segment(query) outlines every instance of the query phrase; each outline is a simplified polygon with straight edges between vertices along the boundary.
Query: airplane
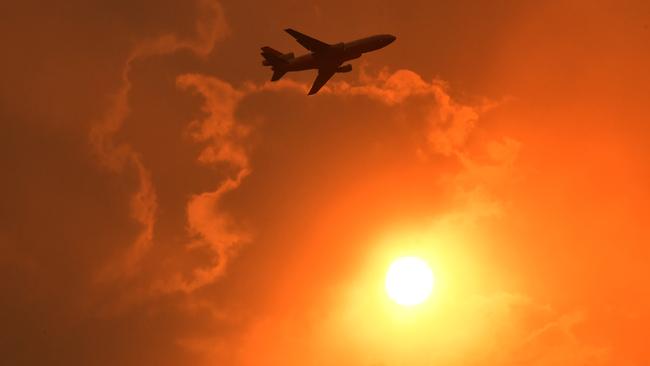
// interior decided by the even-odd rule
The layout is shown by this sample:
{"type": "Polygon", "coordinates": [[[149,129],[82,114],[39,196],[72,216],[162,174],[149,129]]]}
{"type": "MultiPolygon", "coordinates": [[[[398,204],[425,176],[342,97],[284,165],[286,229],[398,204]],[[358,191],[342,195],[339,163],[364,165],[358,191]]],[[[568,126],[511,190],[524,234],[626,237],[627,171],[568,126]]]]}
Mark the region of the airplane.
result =
{"type": "Polygon", "coordinates": [[[273,73],[271,81],[277,81],[288,72],[318,69],[318,74],[308,94],[313,95],[319,91],[335,73],[344,73],[352,71],[352,64],[341,65],[347,61],[359,58],[362,54],[383,48],[396,40],[395,36],[387,34],[376,35],[349,42],[333,44],[326,43],[289,28],[284,30],[289,34],[300,44],[311,52],[295,58],[293,53],[282,53],[270,47],[261,47],[263,59],[262,66],[271,66],[273,73]]]}

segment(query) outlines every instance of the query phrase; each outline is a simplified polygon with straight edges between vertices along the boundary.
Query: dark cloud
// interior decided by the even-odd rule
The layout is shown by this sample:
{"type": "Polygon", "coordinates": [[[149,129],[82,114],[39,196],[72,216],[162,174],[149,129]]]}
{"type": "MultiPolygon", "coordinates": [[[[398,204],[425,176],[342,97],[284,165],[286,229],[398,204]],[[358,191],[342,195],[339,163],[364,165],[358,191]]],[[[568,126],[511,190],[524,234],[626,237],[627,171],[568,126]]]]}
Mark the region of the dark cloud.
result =
{"type": "MultiPolygon", "coordinates": [[[[0,184],[6,198],[2,200],[0,238],[2,253],[2,322],[12,332],[5,332],[0,340],[3,363],[19,365],[36,364],[138,364],[142,363],[173,364],[189,361],[188,355],[179,351],[176,340],[182,329],[193,322],[191,313],[184,311],[182,298],[133,298],[136,287],[133,283],[97,282],[97,273],[106,272],[107,260],[127,254],[124,270],[132,270],[149,245],[157,202],[148,170],[126,144],[107,142],[107,136],[128,115],[130,66],[135,62],[183,48],[206,54],[226,28],[218,4],[207,2],[195,4],[114,3],[104,6],[68,3],[49,6],[27,2],[7,5],[11,18],[2,25],[2,38],[10,51],[2,61],[3,69],[8,71],[0,93],[3,106],[2,165],[13,176],[0,184]],[[121,172],[118,176],[98,164],[98,157],[113,169],[121,172]],[[90,132],[98,121],[105,121],[102,132],[90,132]],[[107,116],[102,120],[102,110],[107,110],[107,116]]],[[[200,331],[198,324],[191,329],[200,331]]]]}

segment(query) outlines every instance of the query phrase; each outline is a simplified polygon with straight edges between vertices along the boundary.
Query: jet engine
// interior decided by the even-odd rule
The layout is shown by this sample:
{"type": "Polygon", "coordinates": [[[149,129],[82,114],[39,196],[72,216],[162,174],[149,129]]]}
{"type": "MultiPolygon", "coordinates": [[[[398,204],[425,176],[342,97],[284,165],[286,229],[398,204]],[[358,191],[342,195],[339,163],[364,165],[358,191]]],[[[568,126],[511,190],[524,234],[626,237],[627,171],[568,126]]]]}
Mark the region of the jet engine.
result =
{"type": "Polygon", "coordinates": [[[337,68],[336,72],[341,73],[346,73],[352,71],[352,65],[348,64],[346,65],[344,65],[337,68]]]}

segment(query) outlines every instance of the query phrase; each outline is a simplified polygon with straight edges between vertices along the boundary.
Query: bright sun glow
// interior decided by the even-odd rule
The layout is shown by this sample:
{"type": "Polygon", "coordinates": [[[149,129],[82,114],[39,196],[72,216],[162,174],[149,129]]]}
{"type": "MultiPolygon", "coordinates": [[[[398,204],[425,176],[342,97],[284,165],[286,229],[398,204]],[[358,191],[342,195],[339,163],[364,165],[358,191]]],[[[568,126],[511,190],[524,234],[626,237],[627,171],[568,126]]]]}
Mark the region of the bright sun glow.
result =
{"type": "Polygon", "coordinates": [[[413,306],[424,302],[430,295],[433,289],[434,281],[433,272],[425,261],[417,257],[401,257],[392,262],[387,272],[385,286],[388,296],[397,303],[404,306],[413,306]]]}

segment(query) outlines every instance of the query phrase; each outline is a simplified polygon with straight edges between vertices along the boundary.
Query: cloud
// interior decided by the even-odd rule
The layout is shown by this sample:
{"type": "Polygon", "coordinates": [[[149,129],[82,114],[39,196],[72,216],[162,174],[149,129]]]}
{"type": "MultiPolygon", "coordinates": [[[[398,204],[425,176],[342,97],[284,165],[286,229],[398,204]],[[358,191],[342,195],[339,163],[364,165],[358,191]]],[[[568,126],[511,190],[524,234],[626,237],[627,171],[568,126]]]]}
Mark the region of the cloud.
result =
{"type": "Polygon", "coordinates": [[[142,227],[136,239],[119,259],[106,264],[98,274],[98,279],[104,281],[134,274],[140,261],[153,244],[153,234],[156,216],[157,204],[156,192],[151,180],[150,173],[145,166],[139,153],[127,142],[116,142],[115,136],[121,129],[129,114],[129,97],[132,86],[130,72],[135,62],[154,56],[169,54],[182,49],[187,49],[200,56],[205,56],[211,51],[216,41],[225,34],[227,29],[220,4],[216,1],[200,0],[197,5],[199,7],[201,16],[196,20],[194,37],[180,38],[172,33],[157,36],[137,42],[127,57],[121,74],[122,84],[114,95],[112,103],[104,115],[93,126],[90,133],[90,141],[100,162],[114,173],[121,174],[128,167],[135,170],[138,182],[138,188],[131,197],[131,215],[142,227]]]}
{"type": "Polygon", "coordinates": [[[248,129],[235,121],[235,111],[239,103],[244,96],[244,92],[237,90],[227,83],[215,78],[207,78],[197,74],[184,74],[177,77],[177,85],[184,90],[192,89],[199,93],[204,99],[203,111],[208,114],[207,118],[191,122],[189,128],[192,137],[197,143],[208,143],[198,157],[199,161],[205,164],[214,164],[222,162],[230,163],[239,169],[246,170],[249,164],[247,154],[243,149],[242,142],[246,137],[248,129]]]}
{"type": "MultiPolygon", "coordinates": [[[[274,83],[245,83],[239,88],[212,76],[190,73],[176,77],[176,87],[200,97],[203,116],[189,122],[186,131],[192,142],[201,147],[195,160],[203,166],[216,168],[224,172],[224,178],[210,190],[192,194],[186,201],[186,229],[189,240],[185,242],[185,252],[208,250],[209,258],[202,264],[189,262],[187,267],[177,266],[158,275],[151,287],[155,293],[193,293],[222,277],[243,245],[254,244],[254,238],[223,206],[224,197],[238,189],[256,167],[251,164],[251,155],[255,153],[250,144],[251,127],[238,119],[238,112],[246,100],[263,93],[305,93],[309,86],[289,79],[274,83]]],[[[479,218],[504,215],[504,206],[500,197],[491,191],[493,186],[508,179],[522,144],[508,137],[482,140],[477,152],[470,149],[470,140],[476,129],[481,114],[495,105],[489,101],[476,106],[460,103],[450,96],[447,84],[438,80],[427,81],[411,70],[383,71],[375,75],[362,74],[358,84],[334,81],[320,92],[325,97],[330,96],[338,99],[363,98],[404,114],[415,104],[415,114],[409,115],[419,120],[423,145],[411,147],[427,157],[438,157],[458,162],[462,169],[450,175],[449,186],[455,186],[455,204],[459,209],[439,218],[438,226],[474,224],[479,218]]],[[[555,349],[567,350],[574,355],[573,361],[594,360],[605,351],[588,348],[573,337],[571,317],[557,314],[547,308],[538,306],[524,296],[502,294],[463,304],[463,311],[477,323],[477,331],[486,334],[499,333],[506,340],[491,345],[468,343],[458,353],[468,352],[469,356],[448,364],[478,364],[482,363],[540,365],[556,360],[555,349]],[[558,348],[548,347],[542,340],[547,332],[560,329],[558,348]],[[541,323],[527,324],[522,318],[543,318],[541,323]],[[524,359],[522,353],[536,355],[524,359]]],[[[131,86],[128,76],[130,65],[140,58],[188,48],[199,54],[210,51],[195,44],[179,42],[172,37],[163,37],[134,52],[127,63],[124,75],[124,85],[114,106],[93,132],[94,145],[106,166],[119,173],[129,164],[135,167],[140,185],[132,200],[132,217],[142,225],[142,230],[117,269],[121,275],[130,275],[152,245],[157,206],[156,190],[139,154],[127,143],[116,145],[113,138],[128,115],[128,97],[131,86]]],[[[192,337],[179,337],[178,343],[192,352],[206,354],[206,364],[215,359],[223,360],[227,349],[238,347],[239,337],[227,341],[219,337],[192,337]]],[[[274,339],[273,331],[259,325],[270,321],[270,327],[287,320],[265,317],[251,320],[251,328],[266,338],[274,339]]],[[[323,346],[321,337],[312,340],[315,348],[323,346]]],[[[244,344],[242,349],[250,351],[260,344],[244,344]]],[[[274,352],[279,354],[285,345],[278,343],[274,352]]],[[[318,356],[324,362],[332,361],[326,354],[318,356]]]]}
{"type": "Polygon", "coordinates": [[[185,279],[177,273],[172,280],[159,285],[165,291],[179,291],[189,292],[211,283],[223,273],[231,257],[235,255],[238,247],[251,240],[249,234],[239,228],[219,206],[219,201],[224,194],[237,188],[250,171],[248,156],[243,143],[249,130],[235,120],[235,110],[244,94],[225,82],[212,78],[207,78],[192,74],[187,74],[177,77],[177,85],[184,90],[190,89],[199,93],[204,98],[203,111],[208,114],[204,119],[191,122],[189,126],[190,134],[195,142],[206,144],[197,158],[203,164],[234,168],[233,175],[219,184],[215,190],[193,195],[187,203],[187,221],[189,234],[195,239],[187,246],[190,250],[206,247],[212,252],[213,259],[208,267],[193,269],[191,279],[185,279]]]}
{"type": "MultiPolygon", "coordinates": [[[[445,84],[439,80],[425,81],[415,72],[409,70],[385,71],[375,75],[363,75],[358,84],[353,85],[346,82],[334,82],[324,88],[316,98],[341,103],[358,97],[372,103],[378,103],[394,113],[389,118],[407,114],[418,123],[399,126],[401,119],[396,119],[397,129],[407,129],[417,126],[422,146],[406,145],[411,151],[421,150],[428,160],[443,159],[457,163],[460,168],[449,173],[432,162],[426,162],[428,168],[442,173],[429,183],[431,187],[442,182],[453,195],[453,208],[442,214],[431,211],[426,214],[436,218],[437,226],[445,228],[451,225],[470,232],[481,218],[501,217],[506,211],[501,197],[491,190],[495,182],[507,181],[512,172],[520,145],[515,139],[505,138],[480,140],[478,152],[471,151],[469,144],[481,114],[494,105],[486,102],[475,106],[460,103],[451,97],[445,84]]],[[[192,196],[187,206],[189,230],[198,238],[193,247],[209,247],[214,259],[209,266],[196,269],[190,279],[179,277],[167,285],[169,290],[192,291],[216,280],[221,274],[243,243],[259,244],[236,224],[221,205],[224,195],[239,188],[243,180],[258,167],[251,163],[251,157],[257,154],[254,147],[249,148],[250,127],[240,120],[240,108],[251,108],[247,101],[263,96],[273,98],[280,94],[303,95],[309,86],[289,79],[273,83],[246,83],[237,88],[213,76],[197,74],[183,74],[176,78],[178,88],[200,94],[205,116],[190,123],[189,132],[194,141],[203,145],[198,160],[204,165],[221,167],[232,173],[232,178],[225,180],[215,190],[192,196]]],[[[293,323],[280,315],[267,315],[250,320],[250,338],[244,338],[244,345],[232,344],[234,348],[242,347],[244,355],[238,362],[246,365],[249,357],[257,361],[258,348],[270,347],[275,356],[288,352],[280,339],[274,328],[293,323]]],[[[489,307],[505,313],[519,301],[519,297],[504,297],[498,305],[494,299],[479,309],[471,304],[465,304],[466,310],[480,322],[488,322],[479,315],[489,307]]],[[[203,340],[193,338],[180,341],[191,348],[210,349],[210,344],[215,345],[208,360],[222,361],[224,345],[221,339],[203,340]]],[[[329,346],[325,336],[309,333],[295,336],[304,338],[314,350],[329,346]]],[[[296,359],[316,360],[327,363],[335,361],[325,354],[311,355],[300,352],[296,359]]],[[[327,331],[318,328],[331,326],[317,322],[312,325],[314,332],[327,331]]],[[[504,324],[485,324],[483,331],[489,332],[504,324]]],[[[408,160],[418,155],[413,154],[401,157],[408,160]]],[[[346,309],[334,309],[327,312],[337,313],[346,309]]],[[[291,163],[274,161],[270,163],[286,165],[291,163]]],[[[497,351],[481,349],[484,358],[486,352],[497,351]]],[[[386,139],[394,137],[389,134],[380,136],[386,139]]],[[[280,177],[286,185],[289,177],[280,177]]],[[[405,153],[399,149],[394,154],[405,153]]]]}
{"type": "Polygon", "coordinates": [[[594,346],[579,338],[574,330],[586,321],[584,314],[578,310],[564,313],[558,311],[548,304],[539,304],[529,297],[521,294],[500,292],[472,299],[471,311],[477,313],[477,318],[468,314],[474,325],[482,328],[481,332],[485,337],[480,347],[484,348],[477,352],[471,352],[474,358],[470,364],[543,366],[577,364],[602,365],[608,360],[609,352],[608,348],[594,346]]]}
{"type": "Polygon", "coordinates": [[[356,96],[361,95],[378,100],[392,106],[403,103],[409,98],[419,97],[428,99],[431,107],[427,115],[423,116],[428,126],[427,137],[430,149],[433,153],[450,156],[459,152],[465,145],[469,136],[474,129],[479,117],[479,111],[485,107],[464,105],[453,100],[448,92],[446,83],[440,80],[424,81],[421,76],[410,70],[401,69],[391,73],[385,70],[374,76],[362,74],[363,85],[353,86],[345,82],[336,83],[328,91],[335,94],[356,96]]]}
{"type": "MultiPolygon", "coordinates": [[[[407,63],[413,68],[335,77],[316,97],[305,97],[310,85],[287,78],[275,83],[245,82],[262,69],[251,53],[251,43],[274,42],[259,25],[279,29],[285,15],[314,8],[278,3],[268,12],[250,12],[250,4],[230,1],[225,7],[229,21],[238,26],[233,40],[214,46],[228,31],[221,6],[215,1],[161,2],[149,1],[75,2],[48,9],[34,2],[13,2],[3,28],[5,80],[0,88],[3,163],[9,175],[0,182],[3,193],[0,239],[2,269],[0,322],[7,330],[0,338],[0,351],[6,364],[180,365],[185,364],[325,364],[382,365],[415,364],[541,366],[557,365],[644,364],[647,354],[643,334],[647,316],[628,318],[625,314],[643,314],[646,271],[642,204],[647,196],[643,113],[647,83],[627,60],[645,65],[640,9],[586,15],[588,32],[572,34],[572,26],[548,30],[549,15],[570,26],[576,23],[560,6],[486,7],[470,13],[461,6],[381,6],[365,14],[364,27],[395,27],[403,51],[421,53],[407,63]],[[432,225],[431,233],[450,236],[436,247],[467,256],[470,265],[454,267],[460,295],[437,320],[451,327],[417,318],[428,327],[414,338],[423,356],[409,352],[408,332],[376,330],[387,325],[366,291],[357,291],[356,309],[340,303],[342,292],[377,245],[373,238],[388,226],[432,225]],[[411,15],[418,13],[436,14],[442,22],[426,36],[449,52],[446,57],[429,57],[411,43],[422,28],[411,15]],[[573,46],[589,39],[612,39],[625,38],[611,58],[573,46]],[[474,98],[476,93],[516,93],[516,106],[474,98]],[[632,78],[607,78],[627,69],[632,78]],[[451,84],[422,75],[442,74],[451,84]],[[561,90],[555,88],[569,77],[574,81],[561,90]],[[567,51],[581,57],[556,58],[567,51]],[[598,88],[605,79],[612,88],[598,88]],[[213,71],[225,79],[204,75],[213,71]],[[522,183],[522,173],[534,175],[522,183]]],[[[324,21],[339,12],[341,24],[359,19],[345,2],[322,7],[324,21]]],[[[405,60],[388,50],[380,59],[394,67],[405,60]]],[[[331,39],[340,37],[340,30],[332,28],[331,39]]]]}
{"type": "MultiPolygon", "coordinates": [[[[195,294],[223,277],[244,245],[259,245],[257,238],[224,206],[224,198],[240,189],[243,183],[257,167],[252,162],[257,153],[251,141],[252,127],[241,119],[242,108],[249,107],[246,103],[263,95],[272,99],[283,93],[303,96],[309,86],[289,79],[274,83],[245,83],[238,88],[216,77],[194,73],[187,73],[176,76],[176,86],[180,90],[199,97],[202,116],[186,121],[185,134],[195,146],[200,148],[194,158],[201,167],[220,171],[219,179],[208,190],[194,191],[185,197],[185,231],[181,247],[169,252],[174,258],[163,257],[163,262],[147,267],[146,280],[137,286],[149,296],[180,293],[192,295],[190,302],[201,301],[195,294]]],[[[492,194],[481,170],[486,166],[494,166],[503,177],[508,175],[508,168],[514,164],[519,146],[513,139],[481,141],[482,155],[480,160],[469,152],[468,145],[485,105],[466,105],[453,99],[444,83],[437,80],[427,82],[411,70],[383,71],[375,75],[363,75],[358,84],[335,82],[323,89],[320,97],[335,103],[345,102],[356,98],[380,105],[396,115],[407,115],[418,123],[394,126],[405,131],[416,125],[420,145],[405,146],[425,159],[445,159],[460,164],[461,172],[445,172],[453,178],[447,184],[453,188],[462,176],[465,182],[456,192],[456,205],[464,207],[474,215],[470,220],[503,214],[501,199],[492,194]]],[[[138,236],[118,261],[109,262],[101,275],[104,281],[134,276],[155,242],[155,225],[160,204],[151,176],[152,172],[146,168],[140,152],[128,141],[117,143],[116,134],[122,128],[129,113],[128,99],[131,86],[128,69],[140,58],[188,47],[199,54],[207,50],[186,44],[173,46],[174,42],[160,40],[135,53],[126,64],[123,87],[115,105],[109,110],[104,121],[93,130],[92,141],[104,165],[121,175],[128,167],[134,167],[139,185],[131,200],[132,217],[142,226],[138,236]]],[[[179,344],[196,352],[208,353],[222,361],[223,349],[237,346],[238,337],[228,340],[217,337],[192,336],[178,337],[179,344]],[[213,343],[214,350],[207,351],[213,343]]],[[[261,318],[252,316],[246,326],[256,327],[261,318]]],[[[211,312],[218,311],[219,305],[210,304],[211,312]]],[[[466,220],[466,216],[452,218],[448,220],[466,220]]],[[[290,164],[273,160],[271,164],[290,164]]],[[[279,177],[287,184],[288,177],[279,177]]],[[[430,162],[431,169],[439,169],[430,162]]],[[[415,154],[401,158],[413,158],[415,154]]]]}
{"type": "MultiPolygon", "coordinates": [[[[494,107],[495,103],[487,102],[474,106],[462,104],[452,98],[445,83],[438,81],[426,82],[413,71],[399,70],[394,72],[383,71],[376,75],[364,75],[358,86],[343,82],[333,82],[322,90],[323,97],[329,95],[339,99],[366,98],[396,110],[409,109],[416,103],[419,107],[415,116],[423,121],[421,133],[426,136],[425,154],[458,161],[461,169],[450,175],[447,185],[453,187],[455,208],[437,217],[435,221],[437,229],[453,226],[471,232],[482,218],[498,218],[508,213],[499,188],[513,179],[514,168],[522,143],[510,137],[482,138],[478,144],[470,144],[481,114],[494,107]]],[[[453,309],[448,328],[465,330],[455,335],[433,336],[422,346],[441,350],[448,346],[452,351],[436,355],[412,357],[413,364],[443,363],[449,365],[511,365],[544,366],[558,364],[605,364],[609,354],[608,349],[593,346],[581,340],[573,330],[585,321],[581,312],[560,313],[548,305],[540,305],[526,295],[503,292],[487,295],[471,294],[453,309]],[[459,337],[452,347],[444,337],[459,337]]],[[[259,349],[270,352],[267,364],[341,363],[341,354],[352,355],[347,364],[364,364],[366,349],[374,348],[373,362],[390,365],[403,361],[403,357],[392,353],[390,346],[382,350],[362,344],[342,346],[331,341],[335,335],[329,332],[345,333],[336,317],[347,312],[345,308],[327,309],[331,317],[313,318],[305,314],[317,313],[318,309],[303,309],[306,319],[286,319],[287,313],[267,314],[252,322],[246,337],[237,339],[235,347],[241,350],[240,358],[233,362],[231,354],[228,362],[246,365],[259,362],[259,349]],[[309,351],[297,350],[303,342],[309,351]],[[295,337],[303,340],[297,344],[290,340],[295,337]],[[291,359],[279,356],[294,353],[291,359]],[[308,327],[299,326],[306,322],[308,327]]],[[[250,172],[256,168],[250,164],[250,155],[242,147],[249,131],[239,127],[235,112],[246,99],[261,93],[304,93],[309,86],[289,79],[275,83],[245,84],[240,90],[214,77],[188,73],[176,79],[179,87],[198,91],[204,98],[203,110],[209,115],[203,120],[192,123],[195,139],[207,143],[200,160],[207,164],[227,163],[241,172],[250,172]]],[[[196,227],[201,236],[219,244],[212,249],[220,257],[229,257],[224,248],[235,248],[245,235],[228,235],[236,231],[223,229],[234,225],[229,220],[212,216],[209,220],[190,219],[190,227],[196,227]],[[204,227],[202,222],[214,224],[204,227]]],[[[194,349],[198,347],[207,356],[206,363],[224,359],[224,349],[230,349],[221,339],[205,340],[194,339],[181,342],[194,349]]],[[[193,201],[201,207],[218,207],[222,194],[239,186],[242,180],[237,178],[193,201]]],[[[195,278],[197,284],[213,280],[224,268],[216,266],[195,278]]],[[[197,210],[205,217],[216,215],[214,211],[197,210]]]]}
{"type": "MultiPolygon", "coordinates": [[[[201,108],[206,117],[189,122],[188,132],[194,142],[203,146],[197,158],[200,163],[207,166],[215,166],[230,172],[230,177],[221,182],[214,190],[192,195],[187,204],[187,228],[193,239],[187,247],[190,251],[208,247],[213,257],[209,265],[192,270],[191,279],[177,272],[171,280],[165,280],[154,287],[168,291],[180,290],[188,292],[211,283],[223,273],[230,258],[235,255],[239,247],[252,239],[219,205],[224,195],[236,189],[255,167],[250,166],[249,136],[252,128],[237,120],[237,111],[245,100],[259,94],[285,92],[302,94],[308,90],[308,85],[287,79],[274,83],[267,82],[260,84],[246,82],[240,89],[213,76],[192,73],[179,75],[175,81],[181,90],[191,91],[201,96],[203,102],[201,108]]],[[[381,103],[394,110],[409,110],[411,100],[425,107],[418,109],[425,111],[415,117],[422,120],[424,147],[427,155],[436,155],[459,160],[467,167],[473,169],[480,165],[469,157],[465,150],[467,142],[477,123],[479,112],[486,109],[485,105],[473,106],[461,104],[451,98],[444,83],[437,80],[426,82],[415,72],[408,70],[398,70],[393,73],[384,70],[376,75],[362,74],[359,85],[352,85],[346,82],[333,82],[320,93],[342,99],[362,98],[381,103]]],[[[484,212],[499,210],[500,204],[487,194],[487,189],[476,182],[465,191],[459,189],[459,198],[474,202],[481,202],[484,212]]],[[[504,152],[518,146],[513,140],[504,140],[510,145],[500,148],[499,142],[490,141],[488,152],[496,165],[512,164],[516,156],[516,151],[509,153],[504,152]]]]}
{"type": "MultiPolygon", "coordinates": [[[[476,106],[467,105],[457,102],[450,96],[447,85],[444,81],[437,79],[427,82],[420,75],[413,71],[405,69],[400,69],[392,72],[385,69],[374,75],[367,74],[364,70],[361,74],[358,86],[345,81],[330,81],[319,94],[347,97],[363,96],[380,102],[392,107],[402,105],[410,99],[420,98],[429,108],[427,113],[421,117],[429,128],[425,135],[429,143],[428,148],[431,153],[447,156],[456,155],[463,149],[470,135],[476,126],[480,113],[494,107],[496,103],[489,101],[485,101],[476,106]]],[[[284,79],[274,83],[268,82],[261,85],[248,84],[246,89],[250,92],[290,90],[304,92],[309,89],[308,85],[296,82],[290,79],[284,79]]]]}
{"type": "Polygon", "coordinates": [[[591,345],[581,340],[575,333],[575,329],[586,321],[584,314],[579,312],[559,315],[532,332],[524,339],[515,351],[517,360],[522,364],[541,366],[548,366],[562,364],[606,365],[611,363],[611,350],[607,347],[591,345]]]}

